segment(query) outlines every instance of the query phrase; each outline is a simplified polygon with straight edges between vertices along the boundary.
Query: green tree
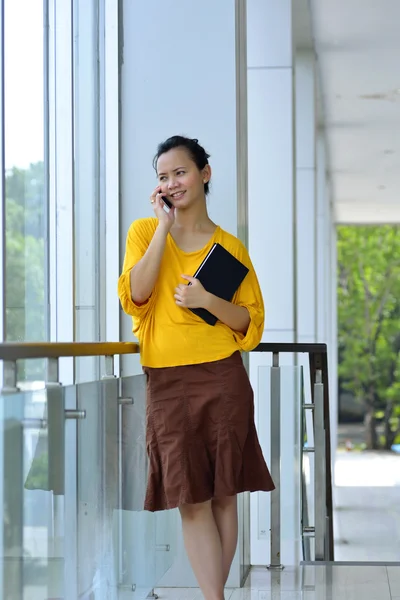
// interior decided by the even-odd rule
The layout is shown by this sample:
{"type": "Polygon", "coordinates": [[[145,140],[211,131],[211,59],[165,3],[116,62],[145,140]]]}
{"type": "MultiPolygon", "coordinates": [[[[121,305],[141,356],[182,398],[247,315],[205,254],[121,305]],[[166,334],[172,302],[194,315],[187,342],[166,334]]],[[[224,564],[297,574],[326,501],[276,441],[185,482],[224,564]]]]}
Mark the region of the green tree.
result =
{"type": "MultiPolygon", "coordinates": [[[[46,212],[44,188],[44,163],[35,163],[25,170],[14,168],[6,173],[6,209],[5,213],[6,257],[5,299],[6,305],[6,341],[42,341],[46,339],[46,313],[45,282],[46,264],[45,243],[46,235],[45,218],[46,212]]],[[[41,378],[43,374],[43,361],[27,361],[20,365],[19,379],[41,378]]]]}
{"type": "Polygon", "coordinates": [[[377,431],[378,420],[384,420],[383,447],[389,450],[400,431],[400,228],[396,226],[347,226],[338,228],[338,310],[339,332],[339,374],[344,388],[350,391],[365,408],[365,430],[367,448],[374,449],[380,447],[377,431]]]}

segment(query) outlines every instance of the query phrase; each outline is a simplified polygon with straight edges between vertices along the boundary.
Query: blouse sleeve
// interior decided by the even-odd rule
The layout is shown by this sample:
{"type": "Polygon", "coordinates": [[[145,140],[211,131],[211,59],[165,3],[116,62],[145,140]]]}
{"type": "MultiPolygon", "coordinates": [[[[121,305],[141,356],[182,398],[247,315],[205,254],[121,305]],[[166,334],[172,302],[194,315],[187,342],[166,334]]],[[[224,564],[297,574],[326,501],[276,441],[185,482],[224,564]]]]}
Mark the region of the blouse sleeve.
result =
{"type": "Polygon", "coordinates": [[[249,269],[249,271],[235,295],[233,299],[233,303],[247,308],[250,316],[250,322],[246,335],[239,332],[233,332],[237,343],[242,351],[250,351],[256,347],[261,341],[264,329],[264,321],[265,319],[263,299],[257,276],[246,248],[242,246],[239,258],[249,269]]]}
{"type": "Polygon", "coordinates": [[[122,271],[118,281],[118,294],[122,308],[126,314],[130,315],[137,318],[143,318],[152,307],[154,300],[154,290],[148,299],[143,304],[138,304],[134,302],[131,295],[130,278],[131,269],[139,262],[147,250],[153,234],[148,224],[147,224],[144,219],[133,222],[130,227],[127,234],[125,254],[122,271]]]}

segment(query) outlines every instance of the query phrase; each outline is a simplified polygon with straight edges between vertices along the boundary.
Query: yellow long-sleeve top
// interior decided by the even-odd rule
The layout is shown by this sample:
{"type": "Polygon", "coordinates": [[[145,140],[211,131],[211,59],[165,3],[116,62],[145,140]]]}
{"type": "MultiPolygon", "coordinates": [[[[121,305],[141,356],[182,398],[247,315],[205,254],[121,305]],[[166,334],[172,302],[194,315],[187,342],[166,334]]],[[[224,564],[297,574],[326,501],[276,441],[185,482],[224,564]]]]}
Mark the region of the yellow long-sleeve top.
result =
{"type": "Polygon", "coordinates": [[[197,252],[184,252],[177,245],[172,236],[168,234],[164,253],[157,281],[150,297],[144,304],[139,305],[132,301],[130,285],[130,270],[144,255],[157,227],[158,220],[154,218],[147,218],[133,221],[128,232],[123,270],[118,282],[118,292],[123,310],[133,318],[133,332],[139,340],[142,366],[159,368],[210,362],[226,358],[236,351],[250,351],[260,342],[264,326],[264,305],[257,277],[245,246],[236,237],[217,227],[209,243],[197,252]],[[180,278],[182,274],[193,275],[206,256],[215,242],[220,244],[250,269],[231,302],[249,309],[250,323],[245,336],[219,321],[212,327],[188,309],[176,305],[174,297],[175,289],[178,284],[186,282],[180,278]]]}

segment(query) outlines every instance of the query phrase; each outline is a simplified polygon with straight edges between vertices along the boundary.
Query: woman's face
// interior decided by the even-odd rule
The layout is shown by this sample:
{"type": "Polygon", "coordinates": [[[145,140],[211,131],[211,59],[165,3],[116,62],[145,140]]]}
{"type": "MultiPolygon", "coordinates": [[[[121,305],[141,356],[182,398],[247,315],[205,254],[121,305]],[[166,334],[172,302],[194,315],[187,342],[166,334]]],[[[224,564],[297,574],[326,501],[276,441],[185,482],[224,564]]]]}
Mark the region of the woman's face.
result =
{"type": "Polygon", "coordinates": [[[175,148],[161,155],[157,163],[157,171],[159,183],[163,194],[169,199],[176,208],[183,209],[193,205],[197,201],[204,199],[204,183],[209,180],[209,169],[208,165],[203,171],[200,171],[186,150],[182,148],[175,148]]]}

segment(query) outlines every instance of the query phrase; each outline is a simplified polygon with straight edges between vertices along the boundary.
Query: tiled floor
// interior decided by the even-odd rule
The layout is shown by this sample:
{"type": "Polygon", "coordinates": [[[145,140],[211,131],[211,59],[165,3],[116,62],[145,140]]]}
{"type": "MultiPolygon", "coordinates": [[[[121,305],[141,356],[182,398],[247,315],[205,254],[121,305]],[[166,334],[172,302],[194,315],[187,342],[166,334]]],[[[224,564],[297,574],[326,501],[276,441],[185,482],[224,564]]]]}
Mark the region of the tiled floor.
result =
{"type": "Polygon", "coordinates": [[[336,458],[334,499],[335,509],[334,521],[335,541],[335,561],[376,561],[385,562],[400,561],[400,456],[393,453],[374,452],[362,453],[353,452],[347,453],[339,452],[336,458]]]}
{"type": "MultiPolygon", "coordinates": [[[[226,590],[226,600],[400,600],[400,566],[338,566],[310,566],[287,568],[281,572],[271,572],[263,567],[254,567],[243,589],[226,590]]],[[[198,589],[159,589],[155,591],[161,600],[202,600],[203,596],[198,589]]]]}

